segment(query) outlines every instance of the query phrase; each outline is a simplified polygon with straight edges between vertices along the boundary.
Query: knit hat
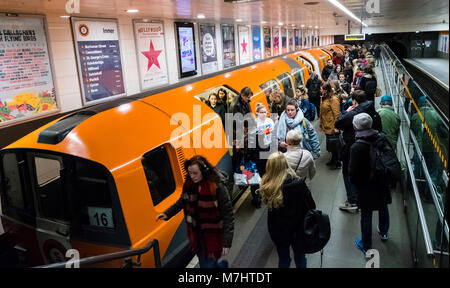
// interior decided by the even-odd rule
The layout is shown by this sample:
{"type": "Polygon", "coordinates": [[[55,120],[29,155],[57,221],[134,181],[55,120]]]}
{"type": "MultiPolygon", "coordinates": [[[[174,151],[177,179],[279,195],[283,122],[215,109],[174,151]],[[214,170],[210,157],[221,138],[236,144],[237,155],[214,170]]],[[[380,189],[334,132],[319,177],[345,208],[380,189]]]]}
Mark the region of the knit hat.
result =
{"type": "Polygon", "coordinates": [[[421,106],[422,105],[426,104],[426,97],[425,95],[420,97],[416,100],[417,105],[421,106]]]}
{"type": "Polygon", "coordinates": [[[360,113],[356,115],[355,115],[352,122],[354,127],[356,128],[354,129],[358,131],[363,130],[367,130],[372,128],[372,118],[366,113],[360,113]]]}
{"type": "Polygon", "coordinates": [[[392,104],[392,97],[389,95],[385,95],[381,97],[380,104],[387,103],[392,104]]]}

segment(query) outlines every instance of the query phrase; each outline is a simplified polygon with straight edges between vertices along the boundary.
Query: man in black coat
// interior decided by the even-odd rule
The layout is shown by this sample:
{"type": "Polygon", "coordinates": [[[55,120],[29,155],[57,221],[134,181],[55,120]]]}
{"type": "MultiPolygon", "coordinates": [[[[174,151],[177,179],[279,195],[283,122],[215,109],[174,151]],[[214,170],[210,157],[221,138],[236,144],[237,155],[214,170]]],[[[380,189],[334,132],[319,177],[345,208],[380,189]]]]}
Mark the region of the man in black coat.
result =
{"type": "Polygon", "coordinates": [[[314,105],[316,109],[318,119],[320,116],[320,98],[321,94],[320,89],[322,82],[319,78],[318,74],[314,72],[310,73],[310,77],[307,81],[306,85],[309,101],[314,104],[314,105]]]}
{"type": "Polygon", "coordinates": [[[328,81],[328,78],[331,73],[335,70],[335,65],[334,67],[333,62],[330,58],[327,62],[327,65],[323,68],[321,76],[322,76],[322,78],[325,82],[328,81]]]}
{"type": "Polygon", "coordinates": [[[341,115],[335,123],[335,128],[343,131],[343,135],[344,145],[341,152],[342,168],[342,172],[347,195],[347,201],[338,207],[342,210],[347,211],[357,211],[357,189],[350,181],[348,173],[348,166],[350,158],[350,148],[355,141],[355,133],[352,122],[354,116],[360,113],[367,113],[374,119],[372,127],[380,132],[382,131],[381,122],[381,118],[375,110],[374,103],[371,101],[367,101],[365,92],[361,90],[357,90],[351,95],[352,99],[352,105],[345,111],[341,115]]]}
{"type": "Polygon", "coordinates": [[[364,252],[371,248],[372,242],[372,211],[378,211],[379,217],[379,224],[377,229],[382,241],[388,241],[389,215],[387,204],[392,203],[388,181],[379,177],[371,177],[373,166],[371,162],[371,143],[374,143],[380,136],[377,130],[372,129],[372,118],[366,113],[360,113],[354,116],[352,123],[356,132],[356,142],[351,146],[350,153],[349,171],[350,181],[356,186],[358,193],[358,205],[361,210],[361,227],[362,239],[357,238],[355,242],[357,248],[364,252]],[[364,141],[359,143],[358,139],[364,141]]]}

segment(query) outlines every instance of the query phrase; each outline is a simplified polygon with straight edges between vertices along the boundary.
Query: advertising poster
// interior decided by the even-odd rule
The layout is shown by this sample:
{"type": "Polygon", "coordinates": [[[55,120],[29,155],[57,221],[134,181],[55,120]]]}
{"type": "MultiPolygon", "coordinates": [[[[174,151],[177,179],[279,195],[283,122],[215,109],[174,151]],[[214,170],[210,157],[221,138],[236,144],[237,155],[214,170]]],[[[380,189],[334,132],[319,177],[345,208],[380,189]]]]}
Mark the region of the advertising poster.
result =
{"type": "Polygon", "coordinates": [[[281,28],[281,32],[282,46],[282,54],[287,53],[287,34],[286,34],[287,32],[285,28],[281,28]]]}
{"type": "Polygon", "coordinates": [[[196,63],[195,50],[194,29],[192,23],[187,23],[186,26],[180,23],[176,23],[179,48],[179,57],[180,77],[184,77],[196,74],[197,67],[196,63]]]}
{"type": "Polygon", "coordinates": [[[234,26],[232,25],[221,25],[223,46],[223,65],[224,69],[232,67],[236,65],[235,41],[234,38],[234,26]]]}
{"type": "Polygon", "coordinates": [[[288,50],[290,51],[294,51],[295,50],[294,43],[294,34],[292,29],[290,30],[288,30],[289,48],[288,50]]]}
{"type": "Polygon", "coordinates": [[[250,46],[249,44],[250,40],[250,30],[248,26],[238,26],[239,42],[239,60],[240,65],[248,63],[251,61],[250,46]]]}
{"type": "Polygon", "coordinates": [[[52,74],[49,57],[43,17],[0,17],[0,124],[17,119],[24,119],[39,115],[41,113],[58,109],[55,99],[55,95],[52,74]]]}
{"type": "Polygon", "coordinates": [[[300,43],[299,38],[300,40],[299,30],[297,29],[294,30],[295,40],[295,50],[300,50],[300,43]]]}
{"type": "Polygon", "coordinates": [[[118,27],[117,22],[113,20],[99,20],[72,18],[73,31],[76,44],[77,56],[82,85],[83,104],[85,104],[93,101],[105,99],[113,96],[117,96],[125,94],[119,42],[118,27]]]}
{"type": "Polygon", "coordinates": [[[214,24],[200,24],[199,28],[200,30],[200,44],[202,72],[203,74],[207,74],[212,73],[218,71],[217,49],[216,44],[216,36],[215,32],[216,32],[214,24]]]}
{"type": "Polygon", "coordinates": [[[142,22],[134,21],[134,27],[138,60],[141,90],[151,89],[169,83],[166,56],[164,32],[162,22],[142,22]]]}
{"type": "Polygon", "coordinates": [[[280,55],[280,29],[278,28],[273,28],[273,56],[276,56],[280,55]]]}
{"type": "Polygon", "coordinates": [[[256,61],[261,59],[262,58],[261,55],[261,31],[260,26],[252,26],[252,35],[253,43],[252,41],[253,51],[253,61],[256,61]]]}
{"type": "Polygon", "coordinates": [[[264,38],[264,58],[268,58],[272,56],[271,49],[272,44],[271,41],[271,28],[269,27],[265,27],[263,28],[264,38]]]}

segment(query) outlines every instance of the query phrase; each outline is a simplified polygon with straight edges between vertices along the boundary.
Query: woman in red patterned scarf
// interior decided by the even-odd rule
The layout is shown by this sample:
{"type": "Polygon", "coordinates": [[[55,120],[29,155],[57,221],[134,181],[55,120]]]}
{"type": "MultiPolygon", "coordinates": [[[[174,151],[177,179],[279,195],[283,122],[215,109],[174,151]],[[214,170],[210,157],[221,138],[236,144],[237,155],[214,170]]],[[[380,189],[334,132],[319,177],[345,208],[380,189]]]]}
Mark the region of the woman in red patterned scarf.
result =
{"type": "Polygon", "coordinates": [[[188,237],[193,250],[198,255],[200,268],[209,268],[227,266],[226,262],[219,264],[217,262],[222,255],[228,254],[232,241],[234,230],[234,218],[232,204],[226,187],[221,182],[221,176],[217,169],[212,166],[204,157],[198,155],[193,157],[185,162],[185,167],[188,172],[187,176],[180,199],[163,213],[158,215],[156,219],[168,220],[183,209],[187,226],[188,237]]]}

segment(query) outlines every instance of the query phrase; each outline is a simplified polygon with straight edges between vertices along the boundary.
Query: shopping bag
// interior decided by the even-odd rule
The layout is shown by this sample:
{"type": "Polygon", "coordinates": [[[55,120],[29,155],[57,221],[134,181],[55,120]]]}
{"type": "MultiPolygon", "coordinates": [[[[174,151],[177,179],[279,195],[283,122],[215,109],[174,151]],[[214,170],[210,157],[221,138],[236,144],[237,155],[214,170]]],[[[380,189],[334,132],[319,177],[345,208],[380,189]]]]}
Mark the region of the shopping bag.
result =
{"type": "Polygon", "coordinates": [[[244,156],[240,164],[237,168],[234,174],[234,181],[235,185],[257,185],[261,182],[261,178],[258,172],[257,168],[256,163],[251,160],[246,160],[244,156]]]}

